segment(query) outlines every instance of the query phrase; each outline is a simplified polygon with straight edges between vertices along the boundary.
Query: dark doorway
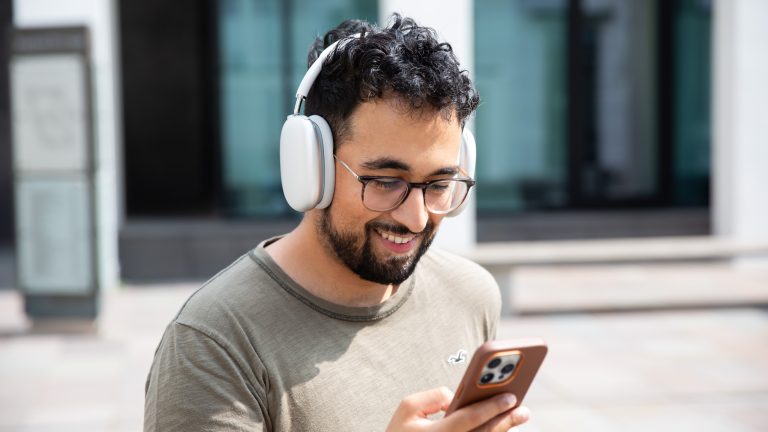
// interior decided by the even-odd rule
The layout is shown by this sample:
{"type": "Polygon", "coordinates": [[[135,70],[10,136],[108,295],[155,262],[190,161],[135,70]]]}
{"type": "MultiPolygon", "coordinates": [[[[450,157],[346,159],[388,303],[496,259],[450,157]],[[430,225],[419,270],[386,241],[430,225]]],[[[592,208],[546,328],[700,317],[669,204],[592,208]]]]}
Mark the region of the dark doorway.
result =
{"type": "Polygon", "coordinates": [[[216,103],[215,18],[213,1],[199,0],[180,2],[169,0],[132,0],[119,2],[122,80],[126,210],[128,216],[209,214],[215,211],[218,179],[217,108],[216,103]]]}
{"type": "MultiPolygon", "coordinates": [[[[8,66],[3,66],[0,70],[0,246],[11,243],[14,231],[13,202],[13,174],[11,145],[10,116],[9,81],[8,66]]],[[[8,65],[10,45],[8,39],[12,25],[12,1],[2,1],[0,5],[0,64],[8,65]]]]}
{"type": "Polygon", "coordinates": [[[706,2],[691,0],[630,1],[612,0],[597,2],[570,0],[568,15],[568,79],[569,114],[568,131],[568,195],[570,208],[611,208],[707,206],[709,193],[709,130],[710,34],[711,6],[706,2]]]}

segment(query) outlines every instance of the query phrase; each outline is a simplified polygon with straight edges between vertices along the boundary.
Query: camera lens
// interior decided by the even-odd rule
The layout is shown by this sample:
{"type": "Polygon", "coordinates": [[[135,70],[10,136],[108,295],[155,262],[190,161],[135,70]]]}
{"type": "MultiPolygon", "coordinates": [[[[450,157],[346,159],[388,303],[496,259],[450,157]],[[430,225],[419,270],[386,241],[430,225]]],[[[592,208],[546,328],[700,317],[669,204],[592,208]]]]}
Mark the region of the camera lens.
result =
{"type": "Polygon", "coordinates": [[[505,374],[509,373],[513,371],[515,367],[515,364],[511,363],[506,365],[502,368],[502,373],[505,374]]]}
{"type": "Polygon", "coordinates": [[[480,380],[480,381],[482,384],[486,384],[488,383],[494,378],[494,374],[490,373],[483,375],[480,380]]]}
{"type": "Polygon", "coordinates": [[[490,369],[496,368],[501,363],[501,359],[499,358],[494,358],[488,363],[487,367],[490,369]]]}

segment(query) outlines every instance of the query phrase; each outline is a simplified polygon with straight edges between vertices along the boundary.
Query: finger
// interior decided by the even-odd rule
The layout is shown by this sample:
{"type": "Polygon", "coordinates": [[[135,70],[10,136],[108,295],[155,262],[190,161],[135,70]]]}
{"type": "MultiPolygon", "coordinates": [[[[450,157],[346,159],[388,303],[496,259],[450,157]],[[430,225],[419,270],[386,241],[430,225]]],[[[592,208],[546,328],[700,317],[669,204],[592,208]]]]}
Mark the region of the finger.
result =
{"type": "Polygon", "coordinates": [[[515,395],[507,393],[464,407],[454,412],[442,420],[450,430],[471,430],[483,425],[501,414],[513,408],[516,402],[515,395]]]}
{"type": "Polygon", "coordinates": [[[437,388],[418,393],[412,394],[401,401],[398,411],[407,417],[415,416],[426,417],[435,413],[446,410],[450,402],[453,397],[453,393],[446,387],[437,388]]]}
{"type": "Polygon", "coordinates": [[[498,432],[507,432],[512,428],[524,424],[530,417],[530,411],[525,407],[522,406],[510,411],[505,412],[497,416],[477,430],[483,431],[498,432]]]}
{"type": "Polygon", "coordinates": [[[512,420],[511,427],[515,427],[521,425],[525,423],[530,419],[531,415],[530,410],[524,406],[520,406],[512,411],[511,416],[512,420]]]}

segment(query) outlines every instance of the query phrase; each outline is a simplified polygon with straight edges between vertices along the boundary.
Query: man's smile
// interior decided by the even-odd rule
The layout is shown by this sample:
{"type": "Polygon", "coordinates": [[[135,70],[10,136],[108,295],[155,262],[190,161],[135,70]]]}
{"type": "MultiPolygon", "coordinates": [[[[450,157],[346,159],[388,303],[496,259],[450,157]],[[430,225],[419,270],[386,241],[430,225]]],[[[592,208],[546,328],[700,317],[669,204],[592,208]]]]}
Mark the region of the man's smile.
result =
{"type": "Polygon", "coordinates": [[[398,244],[402,244],[410,242],[416,238],[416,235],[408,235],[394,234],[390,233],[377,229],[375,230],[380,236],[389,241],[398,244]]]}
{"type": "Polygon", "coordinates": [[[419,242],[420,235],[411,233],[406,234],[390,232],[380,228],[374,228],[374,230],[378,235],[381,245],[390,252],[397,254],[407,254],[415,250],[419,242]]]}

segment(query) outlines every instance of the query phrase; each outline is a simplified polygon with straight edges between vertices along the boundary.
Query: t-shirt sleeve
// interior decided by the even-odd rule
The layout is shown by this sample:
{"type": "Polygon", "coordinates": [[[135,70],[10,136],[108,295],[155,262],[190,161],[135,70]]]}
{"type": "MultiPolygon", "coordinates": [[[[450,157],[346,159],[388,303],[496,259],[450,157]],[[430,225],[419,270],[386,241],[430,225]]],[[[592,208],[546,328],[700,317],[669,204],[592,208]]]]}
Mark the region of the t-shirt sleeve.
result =
{"type": "Polygon", "coordinates": [[[264,389],[255,378],[259,373],[232,354],[232,350],[214,337],[199,330],[175,321],[168,327],[158,348],[146,384],[144,426],[144,431],[267,431],[271,430],[264,389]]]}

